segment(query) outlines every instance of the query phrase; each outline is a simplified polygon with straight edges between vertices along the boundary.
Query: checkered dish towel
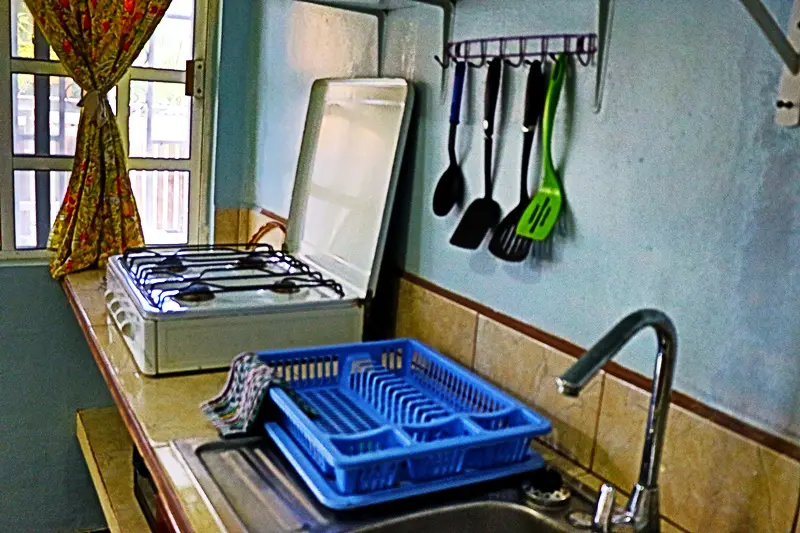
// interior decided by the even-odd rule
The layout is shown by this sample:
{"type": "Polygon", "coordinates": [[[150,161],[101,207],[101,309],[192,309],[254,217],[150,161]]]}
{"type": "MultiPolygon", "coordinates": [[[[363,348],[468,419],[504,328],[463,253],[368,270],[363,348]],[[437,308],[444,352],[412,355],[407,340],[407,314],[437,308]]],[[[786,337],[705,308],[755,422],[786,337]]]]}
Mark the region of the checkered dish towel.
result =
{"type": "Polygon", "coordinates": [[[314,418],[318,416],[317,412],[300,398],[283,379],[276,377],[274,368],[263,362],[254,352],[244,352],[233,359],[228,377],[222,391],[215,397],[201,404],[201,409],[223,437],[230,437],[247,435],[259,428],[266,410],[264,408],[269,401],[269,387],[276,386],[282,388],[309,417],[314,418]]]}

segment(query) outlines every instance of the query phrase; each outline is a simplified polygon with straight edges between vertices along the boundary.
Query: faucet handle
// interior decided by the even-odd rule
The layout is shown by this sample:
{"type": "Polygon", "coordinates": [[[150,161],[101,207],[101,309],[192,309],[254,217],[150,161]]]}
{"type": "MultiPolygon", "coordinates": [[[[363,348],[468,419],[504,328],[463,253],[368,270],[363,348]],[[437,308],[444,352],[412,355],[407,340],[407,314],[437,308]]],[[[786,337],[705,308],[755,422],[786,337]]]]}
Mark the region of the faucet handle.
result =
{"type": "Polygon", "coordinates": [[[594,516],[592,522],[592,531],[599,533],[611,533],[613,513],[615,508],[616,491],[614,487],[609,484],[604,484],[601,488],[598,498],[594,516]]]}

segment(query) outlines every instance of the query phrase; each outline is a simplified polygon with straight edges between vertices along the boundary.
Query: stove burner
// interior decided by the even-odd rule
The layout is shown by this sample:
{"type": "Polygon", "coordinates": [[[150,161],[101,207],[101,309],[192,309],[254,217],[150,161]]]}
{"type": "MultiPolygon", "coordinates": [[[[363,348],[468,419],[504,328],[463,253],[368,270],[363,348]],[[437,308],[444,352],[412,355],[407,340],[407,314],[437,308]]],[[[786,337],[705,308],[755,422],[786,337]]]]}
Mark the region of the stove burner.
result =
{"type": "Polygon", "coordinates": [[[267,264],[268,260],[262,256],[264,255],[257,252],[249,252],[248,255],[238,260],[238,265],[245,268],[253,268],[257,269],[262,268],[267,264]]]}
{"type": "Polygon", "coordinates": [[[188,303],[197,303],[209,301],[215,298],[214,292],[212,291],[211,287],[204,283],[193,283],[187,287],[179,290],[174,296],[177,300],[188,303]]]}
{"type": "Polygon", "coordinates": [[[180,258],[176,256],[171,256],[164,259],[157,264],[158,268],[168,271],[172,273],[178,273],[183,272],[187,270],[187,266],[183,264],[180,258]]]}
{"type": "Polygon", "coordinates": [[[298,287],[296,283],[290,280],[283,280],[273,285],[266,288],[269,290],[278,294],[294,294],[300,292],[300,287],[298,287]]]}

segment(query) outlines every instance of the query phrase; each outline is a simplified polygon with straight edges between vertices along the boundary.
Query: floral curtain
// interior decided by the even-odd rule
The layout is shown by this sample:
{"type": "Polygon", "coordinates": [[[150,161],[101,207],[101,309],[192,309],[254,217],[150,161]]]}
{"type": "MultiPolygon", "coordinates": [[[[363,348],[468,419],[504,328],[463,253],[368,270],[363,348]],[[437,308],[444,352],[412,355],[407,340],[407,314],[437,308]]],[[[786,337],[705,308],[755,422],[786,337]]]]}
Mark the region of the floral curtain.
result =
{"type": "Polygon", "coordinates": [[[80,104],[82,108],[72,173],[63,202],[53,227],[48,246],[54,252],[49,268],[54,279],[66,274],[95,266],[104,266],[108,257],[144,243],[141,223],[127,171],[126,155],[118,127],[106,95],[121,79],[145,45],[165,13],[172,0],[25,0],[39,28],[58,56],[68,73],[85,92],[80,104]]]}

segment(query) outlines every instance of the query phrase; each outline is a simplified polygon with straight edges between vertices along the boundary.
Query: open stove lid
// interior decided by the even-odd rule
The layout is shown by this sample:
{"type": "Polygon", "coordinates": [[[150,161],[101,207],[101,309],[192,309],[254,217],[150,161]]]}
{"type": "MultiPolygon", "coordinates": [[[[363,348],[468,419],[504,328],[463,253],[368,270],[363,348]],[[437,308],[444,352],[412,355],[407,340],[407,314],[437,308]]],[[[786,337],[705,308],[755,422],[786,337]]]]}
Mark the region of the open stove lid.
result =
{"type": "Polygon", "coordinates": [[[293,192],[286,244],[287,251],[310,260],[355,288],[362,298],[374,293],[377,284],[413,103],[413,88],[403,79],[362,79],[340,80],[316,80],[312,88],[293,192]]]}

